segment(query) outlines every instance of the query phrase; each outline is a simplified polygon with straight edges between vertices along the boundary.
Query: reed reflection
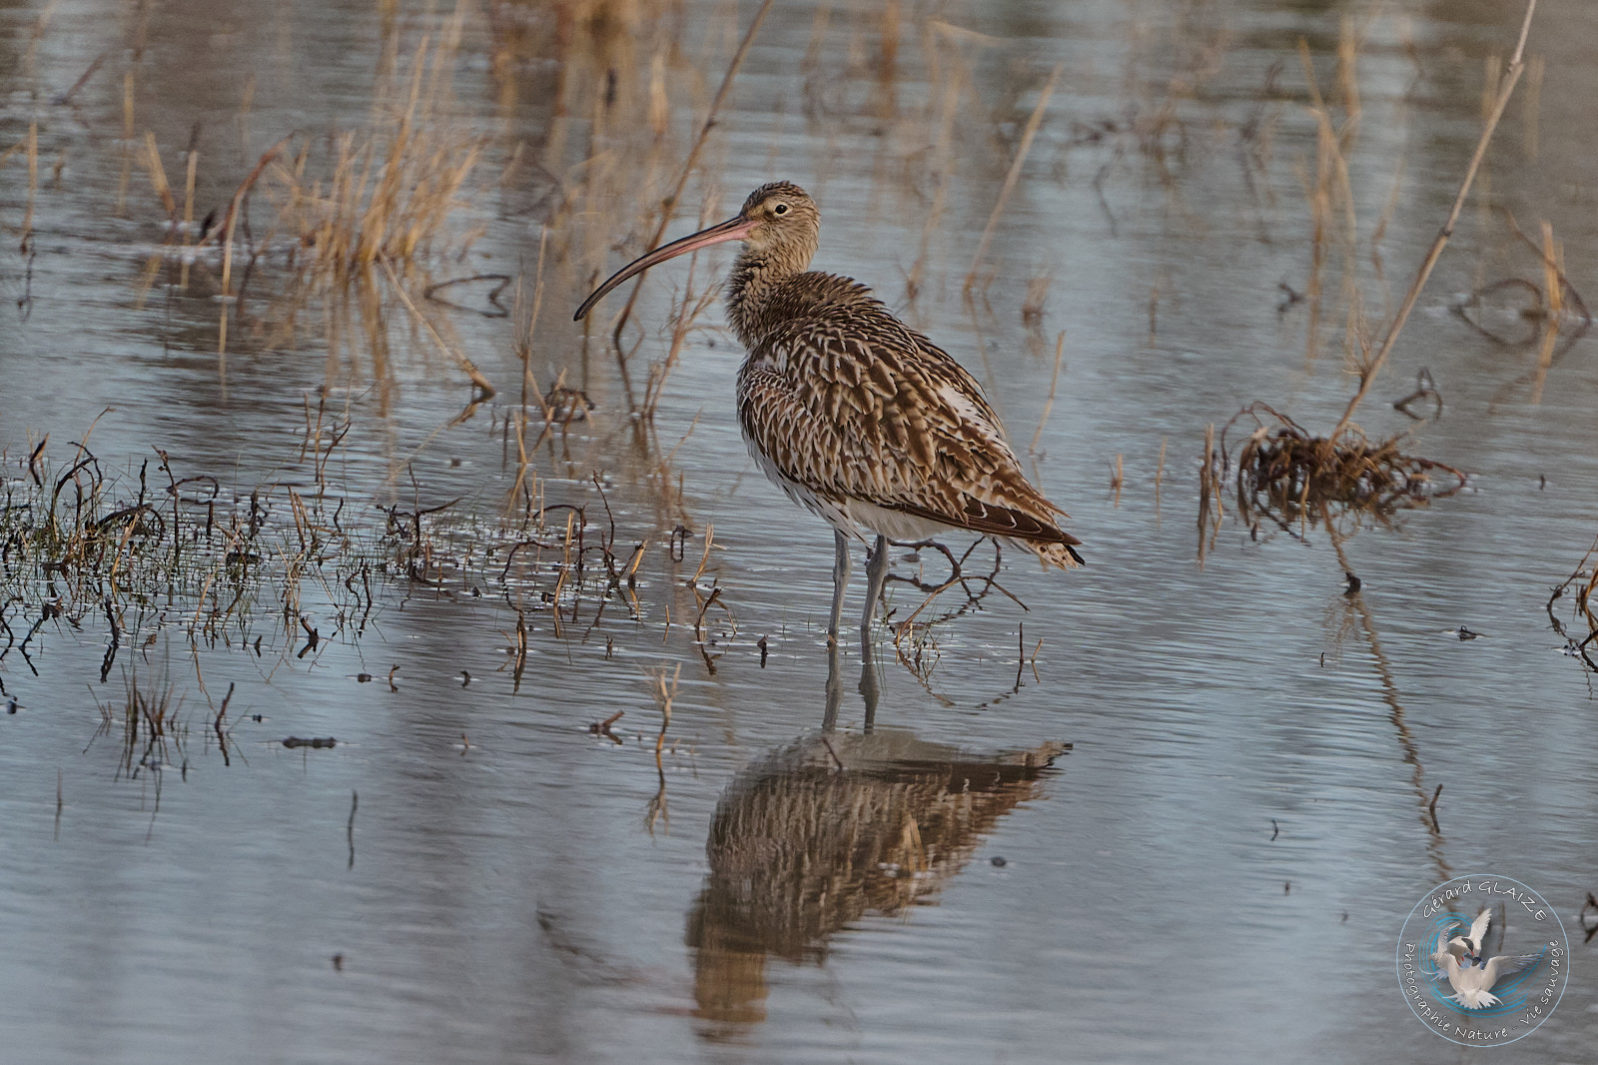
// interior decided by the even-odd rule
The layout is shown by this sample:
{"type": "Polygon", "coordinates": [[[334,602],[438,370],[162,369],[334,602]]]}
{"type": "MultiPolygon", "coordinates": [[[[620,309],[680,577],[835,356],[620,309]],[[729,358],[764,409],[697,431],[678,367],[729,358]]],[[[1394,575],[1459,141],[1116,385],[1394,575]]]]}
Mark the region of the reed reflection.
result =
{"type": "Polygon", "coordinates": [[[765,1020],[768,958],[799,964],[826,958],[830,937],[867,914],[897,916],[913,905],[934,902],[940,886],[964,867],[985,833],[1018,803],[1040,796],[1043,775],[1070,745],[1051,741],[1030,749],[977,753],[921,740],[905,729],[872,729],[876,701],[875,664],[868,654],[863,660],[861,686],[868,728],[859,734],[833,732],[843,692],[836,652],[830,655],[824,728],[774,750],[742,771],[727,788],[718,805],[706,844],[711,872],[688,917],[687,943],[694,948],[696,1015],[718,1024],[705,1035],[765,1020]]]}

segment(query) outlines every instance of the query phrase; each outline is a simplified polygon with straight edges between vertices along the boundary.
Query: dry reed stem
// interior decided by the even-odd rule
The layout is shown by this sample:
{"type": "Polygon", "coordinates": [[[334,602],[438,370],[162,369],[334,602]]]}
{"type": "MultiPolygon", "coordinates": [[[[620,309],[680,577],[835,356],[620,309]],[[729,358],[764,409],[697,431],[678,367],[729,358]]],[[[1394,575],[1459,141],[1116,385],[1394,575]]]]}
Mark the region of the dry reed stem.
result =
{"type": "Polygon", "coordinates": [[[196,242],[196,246],[201,246],[220,233],[232,231],[233,220],[239,206],[269,164],[278,156],[282,149],[296,134],[288,134],[281,138],[273,145],[261,154],[252,170],[236,188],[228,203],[228,207],[223,219],[208,232],[200,235],[196,242]]]}
{"type": "Polygon", "coordinates": [[[147,130],[145,136],[146,163],[150,176],[153,189],[161,200],[170,221],[175,221],[178,215],[176,202],[165,174],[164,168],[153,131],[147,130]]]}
{"type": "Polygon", "coordinates": [[[658,768],[660,766],[666,735],[671,721],[672,707],[680,679],[681,667],[680,662],[672,673],[669,687],[666,681],[667,675],[663,668],[650,674],[652,682],[652,694],[662,715],[662,726],[657,736],[654,752],[658,768]]]}
{"type": "Polygon", "coordinates": [[[642,406],[638,413],[640,426],[652,423],[666,382],[679,359],[682,348],[693,323],[718,297],[718,288],[712,284],[696,297],[693,292],[694,280],[698,264],[698,255],[691,255],[679,306],[673,320],[672,338],[665,359],[651,365],[642,406]]]}
{"type": "Polygon", "coordinates": [[[1371,388],[1378,373],[1384,365],[1424,286],[1451,236],[1496,127],[1525,68],[1523,56],[1537,0],[1528,0],[1517,44],[1507,71],[1446,221],[1424,259],[1374,358],[1361,371],[1361,383],[1332,432],[1325,439],[1326,448],[1331,449],[1352,420],[1354,413],[1371,388]]]}
{"type": "MultiPolygon", "coordinates": [[[[1541,245],[1520,228],[1512,212],[1501,205],[1495,205],[1495,211],[1501,215],[1515,237],[1540,258],[1543,285],[1523,277],[1513,276],[1479,286],[1464,300],[1453,305],[1451,310],[1480,334],[1503,346],[1521,346],[1541,337],[1544,347],[1531,374],[1534,402],[1540,399],[1543,375],[1587,333],[1593,324],[1593,318],[1583,298],[1564,272],[1561,251],[1549,232],[1541,245]],[[1488,327],[1481,318],[1472,316],[1472,311],[1483,308],[1490,294],[1525,290],[1530,296],[1533,304],[1520,310],[1520,319],[1532,325],[1532,333],[1522,340],[1507,336],[1488,327]],[[1568,323],[1571,327],[1562,344],[1555,342],[1568,323]]],[[[1505,387],[1524,381],[1525,376],[1505,387]]],[[[1497,403],[1503,388],[1492,402],[1497,403]]]]}
{"type": "Polygon", "coordinates": [[[231,296],[231,270],[233,255],[234,234],[237,218],[237,214],[229,213],[224,239],[223,261],[221,279],[222,294],[224,298],[219,308],[218,352],[219,356],[219,376],[224,398],[226,394],[226,364],[228,313],[227,297],[231,296]]]}
{"type": "MultiPolygon", "coordinates": [[[[954,122],[958,109],[960,95],[970,79],[965,65],[956,66],[951,59],[950,66],[954,68],[942,77],[932,79],[944,86],[940,97],[938,131],[932,147],[932,171],[935,176],[936,186],[930,208],[926,211],[920,235],[917,256],[908,274],[905,284],[907,299],[913,301],[920,292],[928,260],[932,234],[941,223],[948,197],[954,136],[954,122]]],[[[939,53],[935,44],[936,37],[929,25],[924,44],[931,65],[935,70],[940,66],[939,53]]]]}
{"type": "Polygon", "coordinates": [[[1555,357],[1564,310],[1564,288],[1560,281],[1563,263],[1562,249],[1554,239],[1551,223],[1544,220],[1542,224],[1542,242],[1541,254],[1544,273],[1544,286],[1548,296],[1547,314],[1542,326],[1542,338],[1531,400],[1534,405],[1540,403],[1547,373],[1555,357]]]}
{"type": "MultiPolygon", "coordinates": [[[[1518,239],[1534,252],[1540,255],[1546,278],[1551,278],[1560,292],[1556,301],[1563,307],[1567,299],[1575,314],[1579,315],[1583,323],[1578,335],[1591,325],[1593,320],[1583,298],[1571,283],[1563,268],[1562,258],[1550,258],[1546,244],[1542,247],[1520,228],[1513,214],[1508,208],[1499,205],[1498,209],[1518,239]]],[[[1554,297],[1550,295],[1550,303],[1555,301],[1554,297]]]]}
{"type": "Polygon", "coordinates": [[[1057,386],[1063,363],[1065,332],[1063,330],[1057,335],[1055,358],[1049,391],[1034,434],[1027,450],[1035,455],[1044,430],[1048,422],[1056,396],[1057,386]]]}
{"type": "Polygon", "coordinates": [[[1588,569],[1589,564],[1598,558],[1598,536],[1594,540],[1567,578],[1554,587],[1545,607],[1556,633],[1567,639],[1566,653],[1581,658],[1588,668],[1598,673],[1598,660],[1593,657],[1598,651],[1591,647],[1598,639],[1598,572],[1598,564],[1588,569]],[[1572,615],[1589,630],[1586,636],[1578,640],[1570,636],[1555,613],[1554,604],[1574,588],[1576,597],[1572,615]]]}
{"type": "Polygon", "coordinates": [[[1015,157],[1006,175],[997,200],[985,226],[965,280],[963,292],[969,298],[992,238],[997,223],[1019,179],[1022,168],[1029,154],[1037,132],[1042,122],[1046,108],[1064,64],[1063,60],[1054,67],[1043,87],[1024,128],[1015,157]]]}
{"type": "Polygon", "coordinates": [[[691,587],[696,586],[708,564],[714,540],[714,525],[707,523],[704,538],[703,550],[701,558],[694,574],[686,583],[691,587]]]}
{"type": "Polygon", "coordinates": [[[1402,190],[1407,165],[1401,157],[1397,162],[1389,195],[1370,237],[1370,258],[1376,280],[1382,287],[1384,301],[1383,318],[1392,314],[1391,294],[1385,281],[1385,267],[1380,248],[1385,239],[1387,229],[1396,213],[1402,190]]]}
{"type": "Polygon", "coordinates": [[[25,254],[31,242],[32,225],[37,193],[38,169],[37,136],[37,122],[30,122],[26,142],[27,148],[28,192],[21,231],[20,247],[25,254]]]}
{"type": "Polygon", "coordinates": [[[124,73],[122,102],[123,124],[120,155],[120,171],[115,206],[115,214],[120,217],[125,213],[128,187],[131,178],[132,160],[132,149],[135,127],[134,74],[132,67],[124,73]]]}
{"type": "MultiPolygon", "coordinates": [[[[549,230],[545,227],[541,229],[538,254],[535,267],[533,302],[525,327],[518,330],[517,347],[523,367],[520,407],[524,413],[528,407],[528,387],[532,377],[531,362],[532,347],[543,299],[544,283],[544,268],[549,230]]],[[[546,425],[549,420],[546,412],[546,425]]]]}
{"type": "MultiPolygon", "coordinates": [[[[1589,571],[1587,582],[1578,589],[1578,606],[1582,613],[1589,628],[1594,634],[1598,634],[1598,613],[1595,613],[1595,593],[1598,593],[1598,566],[1589,571]]],[[[1593,544],[1572,576],[1573,580],[1579,578],[1581,567],[1598,553],[1598,540],[1593,544]]],[[[1588,642],[1595,638],[1589,635],[1588,642]]]]}
{"type": "Polygon", "coordinates": [[[420,323],[432,338],[439,350],[455,359],[468,376],[480,394],[474,398],[474,403],[491,398],[496,394],[496,389],[465,354],[457,350],[446,341],[428,318],[414,303],[406,292],[387,257],[377,259],[382,266],[392,286],[393,290],[416,321],[420,323]]]}
{"type": "MultiPolygon", "coordinates": [[[[193,239],[194,196],[197,177],[198,151],[191,147],[187,154],[182,215],[182,228],[181,243],[184,248],[188,247],[193,239]]],[[[182,255],[178,285],[180,289],[187,291],[191,261],[188,255],[182,255]]]]}
{"type": "Polygon", "coordinates": [[[669,831],[670,823],[663,760],[666,736],[671,723],[672,704],[678,689],[681,667],[680,662],[672,673],[669,687],[666,680],[667,674],[664,668],[650,672],[653,697],[662,716],[662,723],[653,748],[658,780],[657,792],[648,805],[645,821],[647,830],[652,834],[657,821],[663,819],[669,831]]]}
{"type": "MultiPolygon", "coordinates": [[[[662,203],[659,221],[649,243],[651,248],[659,245],[671,220],[673,210],[680,199],[710,132],[716,124],[719,113],[756,34],[773,4],[773,0],[764,0],[745,33],[730,63],[699,132],[690,148],[672,191],[662,203]]],[[[629,318],[642,285],[641,277],[633,286],[612,330],[612,338],[624,374],[626,358],[620,339],[620,333],[629,318]]]]}
{"type": "Polygon", "coordinates": [[[1355,298],[1353,259],[1357,242],[1357,219],[1346,153],[1359,127],[1357,93],[1350,99],[1347,84],[1353,80],[1347,22],[1338,52],[1338,76],[1345,100],[1344,120],[1339,124],[1333,124],[1331,107],[1321,94],[1307,40],[1299,38],[1299,53],[1311,101],[1310,112],[1316,123],[1316,154],[1314,183],[1306,182],[1312,217],[1311,267],[1306,289],[1308,320],[1306,330],[1306,358],[1313,359],[1317,356],[1323,287],[1322,275],[1331,232],[1330,216],[1339,202],[1344,212],[1344,293],[1355,298]]]}

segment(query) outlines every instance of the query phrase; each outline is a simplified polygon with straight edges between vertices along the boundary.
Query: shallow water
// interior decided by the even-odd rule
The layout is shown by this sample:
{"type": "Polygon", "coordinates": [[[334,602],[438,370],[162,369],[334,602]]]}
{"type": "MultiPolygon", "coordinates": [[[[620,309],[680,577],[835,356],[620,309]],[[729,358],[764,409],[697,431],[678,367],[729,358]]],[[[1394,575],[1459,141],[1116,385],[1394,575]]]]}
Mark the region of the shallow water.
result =
{"type": "MultiPolygon", "coordinates": [[[[1452,875],[1491,871],[1528,883],[1556,905],[1572,946],[1568,988],[1551,1020],[1495,1055],[1509,1061],[1596,1061],[1598,966],[1578,914],[1595,889],[1593,675],[1561,650],[1544,604],[1598,534],[1598,377],[1590,338],[1540,367],[1537,344],[1497,344],[1449,311],[1473,287],[1543,270],[1497,215],[1471,206],[1359,420],[1373,436],[1411,429],[1410,450],[1469,472],[1469,488],[1384,527],[1250,530],[1228,507],[1201,562],[1196,522],[1202,434],[1258,399],[1323,432],[1347,403],[1340,247],[1326,257],[1320,344],[1307,355],[1308,307],[1281,297],[1308,287],[1315,134],[1297,48],[1302,37],[1330,93],[1341,17],[1360,20],[1360,121],[1347,153],[1367,314],[1395,305],[1443,218],[1478,135],[1484,58],[1510,51],[1522,9],[1514,3],[1429,4],[1398,17],[1369,5],[1141,3],[902,9],[892,76],[881,76],[884,22],[872,9],[779,4],[764,26],[685,198],[733,201],[775,175],[810,188],[825,214],[820,265],[859,277],[979,375],[1047,492],[1068,509],[1089,566],[1048,575],[1007,553],[999,593],[934,629],[919,678],[877,628],[879,700],[868,710],[851,641],[830,684],[824,636],[832,538],[760,478],[733,424],[731,335],[692,330],[641,445],[600,322],[588,340],[567,318],[593,278],[636,255],[752,8],[695,2],[618,35],[508,4],[465,16],[452,108],[488,145],[457,225],[482,230],[462,258],[431,261],[431,278],[502,271],[546,278],[530,362],[539,391],[563,371],[595,404],[532,459],[547,502],[611,508],[620,556],[646,541],[634,606],[590,588],[574,620],[531,605],[525,668],[515,677],[516,592],[480,561],[435,586],[379,579],[370,621],[307,652],[267,599],[247,641],[190,644],[191,600],[152,604],[103,681],[104,618],[51,622],[0,661],[7,700],[0,751],[0,1019],[17,1061],[1017,1061],[1458,1060],[1405,1006],[1393,965],[1400,927],[1416,899],[1452,875]],[[670,123],[657,160],[620,110],[594,147],[622,173],[583,186],[595,88],[615,66],[619,99],[646,98],[647,54],[664,39],[670,123]],[[168,683],[187,735],[153,766],[100,712],[156,681],[168,683]],[[994,227],[983,300],[960,290],[1038,91],[1064,63],[1019,181],[994,227]],[[1391,408],[1425,366],[1445,399],[1442,417],[1415,425],[1391,408]],[[677,679],[658,772],[656,673],[677,679]],[[1040,324],[1022,321],[1028,283],[1051,276],[1040,324]],[[953,83],[952,148],[939,156],[940,91],[953,83]],[[1060,330],[1065,359],[1052,409],[1046,403],[1060,330]],[[336,737],[334,748],[284,748],[288,737],[336,737]],[[225,748],[211,726],[231,683],[225,748]],[[906,293],[930,216],[925,275],[906,293]],[[693,623],[714,582],[705,644],[693,623]]],[[[287,320],[286,252],[264,259],[219,359],[214,249],[182,284],[170,263],[143,277],[166,224],[140,152],[151,129],[175,186],[194,129],[202,216],[283,132],[352,129],[368,119],[386,38],[406,57],[441,16],[334,4],[263,16],[251,5],[159,5],[145,14],[78,1],[0,11],[0,151],[39,129],[31,257],[0,249],[0,290],[19,305],[0,332],[0,437],[7,484],[25,485],[28,454],[46,433],[58,476],[84,435],[125,498],[162,448],[178,476],[215,476],[230,506],[262,484],[312,489],[301,443],[319,388],[351,429],[329,465],[328,491],[375,552],[388,509],[456,504],[436,525],[440,549],[505,537],[521,376],[513,319],[432,310],[501,393],[460,421],[467,379],[391,299],[387,359],[329,342],[315,308],[287,320]],[[123,141],[124,74],[135,83],[135,144],[123,141]],[[55,102],[107,48],[105,63],[66,103],[55,102]]],[[[1589,128],[1598,12],[1571,0],[1540,6],[1528,53],[1542,58],[1535,159],[1518,96],[1477,185],[1531,233],[1547,218],[1577,291],[1598,259],[1589,128]]],[[[689,276],[678,262],[646,284],[631,327],[633,388],[669,347],[672,303],[689,276]]],[[[30,195],[21,155],[0,168],[0,221],[19,234],[30,195]]],[[[343,599],[335,582],[306,581],[304,610],[326,628],[343,599]]],[[[894,573],[940,582],[946,564],[898,550],[894,573]]],[[[5,614],[25,633],[49,587],[5,614]]],[[[898,619],[923,596],[891,583],[898,619]]]]}

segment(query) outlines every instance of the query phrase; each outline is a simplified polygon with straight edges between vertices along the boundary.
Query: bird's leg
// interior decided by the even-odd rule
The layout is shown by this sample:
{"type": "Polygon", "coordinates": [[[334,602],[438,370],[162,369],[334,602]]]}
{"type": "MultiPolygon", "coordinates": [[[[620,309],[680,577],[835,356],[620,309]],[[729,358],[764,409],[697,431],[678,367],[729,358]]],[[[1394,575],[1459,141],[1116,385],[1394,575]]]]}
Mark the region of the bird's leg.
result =
{"type": "Polygon", "coordinates": [[[851,567],[848,541],[843,531],[835,530],[835,564],[833,573],[834,581],[834,593],[828,630],[829,641],[835,645],[840,624],[844,597],[851,567]]]}
{"type": "Polygon", "coordinates": [[[829,641],[828,652],[828,675],[826,687],[826,698],[822,732],[827,733],[834,731],[842,699],[843,686],[840,673],[838,645],[836,639],[829,641]]]}
{"type": "Polygon", "coordinates": [[[878,535],[869,554],[867,569],[868,580],[866,602],[860,625],[861,677],[859,688],[865,703],[864,729],[868,732],[872,731],[879,693],[872,639],[872,624],[884,586],[887,570],[887,545],[885,537],[878,535]]]}
{"type": "Polygon", "coordinates": [[[862,641],[868,637],[882,593],[887,573],[887,545],[885,537],[878,535],[869,554],[867,569],[868,579],[866,601],[861,623],[862,641]]]}
{"type": "Polygon", "coordinates": [[[861,672],[859,689],[864,701],[863,731],[868,733],[874,730],[874,720],[879,698],[879,691],[876,662],[869,628],[862,627],[860,635],[861,657],[861,672]]]}

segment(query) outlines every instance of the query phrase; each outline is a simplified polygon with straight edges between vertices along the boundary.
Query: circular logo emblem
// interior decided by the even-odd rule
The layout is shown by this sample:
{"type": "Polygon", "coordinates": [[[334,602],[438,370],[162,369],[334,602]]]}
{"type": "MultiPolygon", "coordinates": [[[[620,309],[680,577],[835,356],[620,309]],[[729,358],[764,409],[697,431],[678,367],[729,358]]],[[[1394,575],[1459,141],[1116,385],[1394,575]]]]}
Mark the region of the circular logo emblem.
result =
{"type": "Polygon", "coordinates": [[[1413,1013],[1434,1033],[1454,1043],[1472,1046],[1500,1046],[1526,1036],[1546,1020],[1560,1001],[1568,981],[1569,943],[1557,911],[1542,895],[1514,879],[1494,874],[1476,874],[1452,879],[1431,889],[1413,908],[1403,926],[1398,942],[1397,971],[1400,987],[1413,1013]]]}

